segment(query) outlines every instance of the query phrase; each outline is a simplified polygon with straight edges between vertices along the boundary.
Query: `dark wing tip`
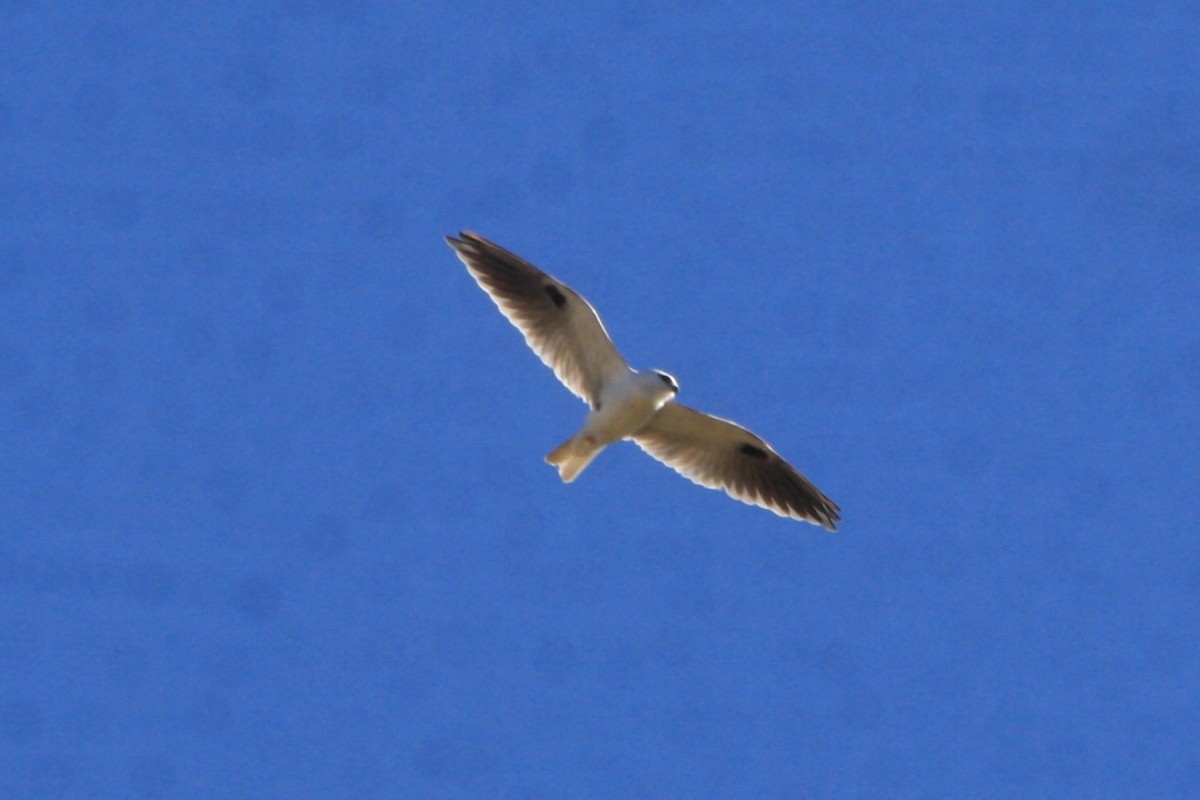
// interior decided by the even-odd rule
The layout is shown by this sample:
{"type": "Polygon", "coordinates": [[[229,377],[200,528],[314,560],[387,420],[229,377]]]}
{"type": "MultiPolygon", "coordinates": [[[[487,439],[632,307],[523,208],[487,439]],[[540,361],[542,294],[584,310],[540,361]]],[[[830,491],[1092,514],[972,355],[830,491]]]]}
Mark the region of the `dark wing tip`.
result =
{"type": "Polygon", "coordinates": [[[464,248],[469,248],[480,240],[480,237],[468,231],[461,231],[457,237],[448,234],[444,238],[445,242],[457,251],[461,251],[464,248]]]}
{"type": "Polygon", "coordinates": [[[836,532],[837,524],[841,521],[840,508],[837,504],[822,494],[820,494],[810,510],[817,524],[831,532],[836,532]]]}
{"type": "Polygon", "coordinates": [[[446,242],[455,247],[466,244],[490,243],[486,238],[472,231],[464,230],[459,232],[456,237],[454,234],[444,236],[446,242]]]}
{"type": "Polygon", "coordinates": [[[523,270],[530,270],[537,274],[543,274],[541,270],[518,255],[498,245],[492,241],[472,231],[461,231],[457,237],[450,235],[444,237],[445,241],[461,256],[479,259],[486,259],[504,264],[508,267],[523,270]]]}
{"type": "Polygon", "coordinates": [[[812,484],[797,473],[795,477],[799,478],[794,488],[796,493],[793,497],[792,510],[797,516],[820,526],[831,532],[836,532],[838,522],[841,520],[840,507],[812,484]]]}
{"type": "Polygon", "coordinates": [[[810,481],[798,472],[783,458],[773,453],[772,464],[775,469],[782,472],[774,483],[776,488],[775,497],[785,515],[815,524],[831,532],[836,532],[837,524],[840,520],[840,507],[822,492],[810,481]]]}
{"type": "Polygon", "coordinates": [[[840,510],[837,506],[830,501],[828,505],[824,505],[814,510],[817,523],[822,527],[832,533],[837,532],[837,524],[841,521],[840,510]]]}
{"type": "Polygon", "coordinates": [[[761,496],[773,496],[772,510],[791,518],[812,523],[834,532],[840,519],[840,507],[826,496],[810,481],[794,469],[789,462],[764,443],[743,442],[736,447],[736,451],[748,460],[762,464],[766,475],[774,475],[766,481],[772,485],[762,487],[761,496]]]}

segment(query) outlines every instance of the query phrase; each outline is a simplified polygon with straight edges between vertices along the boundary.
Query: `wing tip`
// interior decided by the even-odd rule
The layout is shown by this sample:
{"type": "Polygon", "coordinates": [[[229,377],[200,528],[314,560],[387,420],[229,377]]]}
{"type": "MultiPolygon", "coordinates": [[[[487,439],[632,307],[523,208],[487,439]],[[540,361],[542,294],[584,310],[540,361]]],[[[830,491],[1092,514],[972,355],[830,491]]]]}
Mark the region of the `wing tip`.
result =
{"type": "Polygon", "coordinates": [[[815,525],[824,529],[831,533],[837,533],[837,526],[841,521],[840,508],[826,498],[824,502],[819,501],[801,506],[784,503],[777,504],[765,501],[753,502],[731,494],[735,499],[765,508],[783,517],[815,525]]]}
{"type": "Polygon", "coordinates": [[[838,514],[834,513],[826,515],[824,514],[815,519],[808,520],[813,522],[827,531],[831,533],[838,533],[837,527],[841,519],[838,514]]]}
{"type": "Polygon", "coordinates": [[[457,236],[451,235],[443,236],[446,243],[454,249],[461,260],[471,259],[478,262],[489,261],[509,269],[528,270],[537,275],[545,275],[542,271],[518,255],[498,245],[494,242],[470,230],[462,230],[457,236]]]}
{"type": "Polygon", "coordinates": [[[456,236],[452,234],[444,236],[444,239],[447,244],[456,250],[460,250],[464,247],[469,247],[483,238],[472,232],[463,230],[459,232],[456,236]]]}
{"type": "Polygon", "coordinates": [[[822,494],[817,501],[793,514],[795,518],[817,525],[832,533],[836,533],[838,525],[841,521],[841,509],[837,504],[822,494]]]}

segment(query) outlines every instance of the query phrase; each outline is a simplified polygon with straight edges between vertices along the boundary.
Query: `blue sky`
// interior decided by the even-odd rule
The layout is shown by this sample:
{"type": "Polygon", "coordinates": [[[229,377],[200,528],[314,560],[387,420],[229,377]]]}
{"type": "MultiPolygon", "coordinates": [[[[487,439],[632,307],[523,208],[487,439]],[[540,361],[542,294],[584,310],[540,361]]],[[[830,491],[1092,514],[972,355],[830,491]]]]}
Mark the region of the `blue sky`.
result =
{"type": "Polygon", "coordinates": [[[0,9],[0,771],[3,797],[779,797],[1182,797],[1200,784],[1200,503],[1197,499],[1200,263],[1200,16],[1194,4],[658,4],[350,3],[59,4],[27,1],[0,9]],[[622,443],[566,487],[541,457],[578,427],[584,412],[476,287],[441,237],[474,229],[554,273],[593,301],[628,360],[677,375],[683,401],[757,430],[844,508],[835,536],[701,490],[622,443]]]}

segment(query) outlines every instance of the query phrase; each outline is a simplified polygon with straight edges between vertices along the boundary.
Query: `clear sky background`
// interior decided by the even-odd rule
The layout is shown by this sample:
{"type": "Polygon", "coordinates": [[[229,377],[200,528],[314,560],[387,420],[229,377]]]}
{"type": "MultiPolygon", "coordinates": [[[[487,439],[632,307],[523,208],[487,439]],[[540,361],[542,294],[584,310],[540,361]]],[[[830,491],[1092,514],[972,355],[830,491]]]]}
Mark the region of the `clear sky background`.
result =
{"type": "Polygon", "coordinates": [[[15,1],[0,8],[0,790],[4,798],[423,797],[450,798],[875,798],[1184,797],[1200,787],[1200,456],[1200,7],[1193,2],[944,4],[344,2],[69,4],[15,1]],[[469,278],[441,237],[475,229],[567,281],[595,304],[630,363],[677,374],[683,401],[756,429],[845,509],[838,534],[780,518],[692,485],[625,443],[609,449],[570,487],[541,459],[585,414],[469,278]]]}

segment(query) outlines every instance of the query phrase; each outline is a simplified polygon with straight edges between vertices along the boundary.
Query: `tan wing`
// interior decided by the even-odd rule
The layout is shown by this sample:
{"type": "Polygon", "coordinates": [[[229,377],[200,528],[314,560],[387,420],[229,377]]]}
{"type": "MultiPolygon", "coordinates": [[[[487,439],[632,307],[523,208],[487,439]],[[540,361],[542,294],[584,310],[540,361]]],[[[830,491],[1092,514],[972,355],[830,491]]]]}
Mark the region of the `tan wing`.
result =
{"type": "Polygon", "coordinates": [[[797,471],[763,440],[735,423],[708,415],[671,401],[661,409],[646,426],[634,435],[634,441],[650,455],[694,482],[710,488],[721,489],[736,499],[771,510],[779,515],[810,522],[834,531],[840,518],[840,508],[797,471]]]}
{"type": "Polygon", "coordinates": [[[473,277],[492,299],[500,310],[524,336],[526,342],[567,388],[594,407],[604,386],[628,374],[629,367],[616,349],[594,309],[574,290],[521,258],[474,233],[461,232],[459,238],[445,237],[473,277]]]}

